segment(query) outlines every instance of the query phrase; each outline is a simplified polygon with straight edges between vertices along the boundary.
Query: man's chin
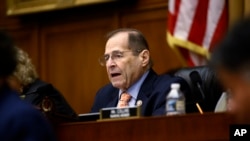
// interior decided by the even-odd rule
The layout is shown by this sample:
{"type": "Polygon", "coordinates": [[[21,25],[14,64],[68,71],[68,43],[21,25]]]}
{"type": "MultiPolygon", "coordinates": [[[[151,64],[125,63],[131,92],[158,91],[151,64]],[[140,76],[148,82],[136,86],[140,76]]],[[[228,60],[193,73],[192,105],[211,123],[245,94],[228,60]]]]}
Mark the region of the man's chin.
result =
{"type": "Polygon", "coordinates": [[[111,82],[113,86],[114,87],[120,89],[124,88],[122,87],[124,86],[120,83],[115,82],[111,82]]]}

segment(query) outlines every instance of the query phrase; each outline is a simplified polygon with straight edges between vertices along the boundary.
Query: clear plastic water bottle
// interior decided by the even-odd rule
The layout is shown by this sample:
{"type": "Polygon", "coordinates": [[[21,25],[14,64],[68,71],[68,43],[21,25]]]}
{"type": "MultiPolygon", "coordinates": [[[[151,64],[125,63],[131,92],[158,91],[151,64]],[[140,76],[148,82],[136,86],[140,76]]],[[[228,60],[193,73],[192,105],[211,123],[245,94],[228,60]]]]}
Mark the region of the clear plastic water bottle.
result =
{"type": "Polygon", "coordinates": [[[183,93],[181,92],[180,88],[180,84],[178,83],[174,83],[172,84],[171,85],[171,89],[166,98],[166,115],[179,115],[187,113],[185,111],[185,97],[183,93]]]}

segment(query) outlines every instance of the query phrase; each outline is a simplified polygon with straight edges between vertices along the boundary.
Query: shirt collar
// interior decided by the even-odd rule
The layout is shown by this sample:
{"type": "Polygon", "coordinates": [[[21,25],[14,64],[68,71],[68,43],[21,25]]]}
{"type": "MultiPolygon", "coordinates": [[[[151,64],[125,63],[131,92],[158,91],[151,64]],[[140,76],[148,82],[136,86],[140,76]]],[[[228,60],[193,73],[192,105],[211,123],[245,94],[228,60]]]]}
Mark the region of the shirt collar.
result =
{"type": "MultiPolygon", "coordinates": [[[[135,100],[137,97],[142,84],[146,78],[149,72],[150,71],[146,71],[138,81],[129,88],[126,92],[129,93],[135,100]]],[[[123,91],[119,90],[119,98],[120,96],[122,92],[123,91]]]]}

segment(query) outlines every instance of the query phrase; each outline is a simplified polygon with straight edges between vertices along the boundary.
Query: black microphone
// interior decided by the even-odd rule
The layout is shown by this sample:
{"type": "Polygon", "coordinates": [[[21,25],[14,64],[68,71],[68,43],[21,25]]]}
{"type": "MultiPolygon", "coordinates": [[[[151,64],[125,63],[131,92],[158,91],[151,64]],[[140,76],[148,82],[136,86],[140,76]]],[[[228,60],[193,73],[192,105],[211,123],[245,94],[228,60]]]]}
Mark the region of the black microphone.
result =
{"type": "MultiPolygon", "coordinates": [[[[201,95],[203,100],[205,99],[205,95],[204,92],[201,87],[202,81],[202,80],[198,72],[196,71],[192,71],[194,72],[191,72],[189,76],[193,84],[195,84],[195,85],[198,89],[201,95]]],[[[196,106],[200,113],[203,114],[203,111],[198,102],[197,100],[196,105],[196,106]]]]}
{"type": "Polygon", "coordinates": [[[201,95],[203,100],[205,99],[205,95],[203,89],[201,88],[202,82],[202,80],[198,72],[196,71],[192,71],[194,72],[191,72],[189,76],[193,84],[195,84],[195,85],[198,89],[201,95]]]}

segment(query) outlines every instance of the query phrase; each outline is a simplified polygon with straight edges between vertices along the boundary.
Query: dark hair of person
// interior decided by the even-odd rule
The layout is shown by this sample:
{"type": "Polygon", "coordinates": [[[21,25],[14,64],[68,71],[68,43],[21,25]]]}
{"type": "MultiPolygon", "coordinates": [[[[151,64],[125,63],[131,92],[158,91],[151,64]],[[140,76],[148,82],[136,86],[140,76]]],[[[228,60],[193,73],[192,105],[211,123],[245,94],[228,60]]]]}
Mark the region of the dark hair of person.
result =
{"type": "Polygon", "coordinates": [[[0,77],[5,77],[11,75],[15,69],[15,68],[17,64],[16,56],[16,52],[14,43],[12,39],[7,33],[2,30],[0,30],[0,77]]]}
{"type": "Polygon", "coordinates": [[[237,72],[242,70],[249,69],[250,71],[250,18],[246,18],[236,23],[226,35],[222,41],[218,44],[213,53],[211,57],[210,64],[211,65],[216,68],[221,67],[233,72],[237,72]]]}
{"type": "MultiPolygon", "coordinates": [[[[124,33],[128,33],[128,39],[129,49],[131,49],[133,51],[134,55],[137,55],[142,51],[146,49],[147,50],[149,50],[149,46],[147,41],[143,34],[139,31],[135,29],[131,28],[121,28],[116,30],[109,32],[111,33],[108,33],[106,37],[107,37],[107,40],[119,33],[126,32],[124,33]]],[[[153,64],[151,58],[150,59],[149,65],[151,68],[153,64]]]]}

